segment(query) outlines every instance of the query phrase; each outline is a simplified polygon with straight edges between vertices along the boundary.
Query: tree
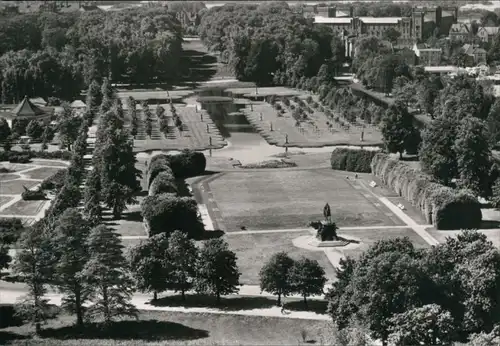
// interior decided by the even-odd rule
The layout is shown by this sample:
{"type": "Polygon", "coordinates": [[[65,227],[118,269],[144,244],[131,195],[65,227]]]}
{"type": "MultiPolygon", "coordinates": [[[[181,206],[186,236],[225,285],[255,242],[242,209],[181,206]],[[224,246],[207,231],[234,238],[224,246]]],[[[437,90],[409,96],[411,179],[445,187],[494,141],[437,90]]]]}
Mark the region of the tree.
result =
{"type": "Polygon", "coordinates": [[[59,290],[64,294],[63,302],[63,307],[77,314],[76,324],[81,326],[84,322],[84,306],[93,288],[88,285],[86,278],[82,274],[85,266],[90,256],[86,242],[89,235],[90,228],[77,209],[67,209],[61,215],[58,220],[54,236],[52,239],[57,258],[55,265],[54,281],[59,290]]]}
{"type": "Polygon", "coordinates": [[[177,292],[180,291],[182,295],[182,299],[185,300],[185,292],[192,288],[197,274],[197,269],[196,267],[198,255],[198,249],[192,240],[188,238],[186,234],[180,231],[175,231],[169,236],[168,252],[168,260],[166,264],[168,273],[167,280],[167,287],[177,292]]]}
{"type": "Polygon", "coordinates": [[[391,320],[394,314],[404,312],[418,305],[426,297],[428,286],[420,263],[422,255],[413,245],[408,238],[399,238],[390,240],[379,241],[372,246],[356,261],[350,260],[343,262],[344,268],[342,275],[327,295],[329,302],[328,311],[340,329],[348,327],[351,320],[356,317],[369,328],[372,337],[380,339],[385,345],[390,334],[391,320]]]}
{"type": "Polygon", "coordinates": [[[91,224],[95,226],[101,223],[102,217],[102,209],[100,204],[101,200],[100,189],[101,191],[100,178],[100,174],[99,169],[95,167],[87,173],[87,177],[84,194],[84,214],[87,221],[91,224]]]}
{"type": "Polygon", "coordinates": [[[43,132],[41,140],[42,140],[42,143],[49,144],[53,139],[55,134],[54,131],[50,125],[46,125],[43,132]]]}
{"type": "Polygon", "coordinates": [[[402,313],[396,314],[391,318],[392,325],[390,329],[391,333],[390,338],[393,344],[400,345],[450,345],[455,338],[455,327],[453,318],[449,311],[442,310],[441,306],[435,304],[432,304],[412,309],[402,313]]]}
{"type": "Polygon", "coordinates": [[[273,255],[262,268],[259,273],[261,290],[269,292],[278,296],[278,305],[281,305],[281,295],[286,296],[285,297],[293,291],[290,276],[290,271],[294,264],[294,260],[289,257],[286,252],[280,252],[273,255]]]}
{"type": "Polygon", "coordinates": [[[11,130],[9,126],[7,121],[3,118],[0,118],[0,142],[3,143],[9,139],[11,135],[11,130]]]}
{"type": "Polygon", "coordinates": [[[489,173],[491,166],[491,153],[486,132],[486,127],[483,120],[471,117],[467,117],[462,120],[458,129],[454,147],[457,159],[457,164],[460,181],[459,185],[469,189],[481,196],[485,196],[489,188],[489,173]]]}
{"type": "Polygon", "coordinates": [[[500,99],[496,99],[490,110],[486,119],[486,124],[488,129],[489,139],[490,144],[493,146],[497,145],[500,140],[500,99]]]}
{"type": "Polygon", "coordinates": [[[31,320],[35,327],[36,334],[40,334],[41,330],[41,323],[52,316],[48,302],[44,297],[47,291],[46,284],[51,281],[52,269],[52,254],[51,247],[48,246],[50,237],[43,221],[36,227],[29,228],[22,233],[20,238],[18,248],[21,249],[17,252],[13,268],[13,273],[19,277],[26,285],[28,289],[28,293],[19,304],[17,307],[18,312],[24,319],[31,320]]]}
{"type": "Polygon", "coordinates": [[[456,137],[457,121],[452,118],[440,116],[431,122],[430,126],[427,126],[422,135],[422,144],[419,152],[419,156],[423,170],[437,180],[445,185],[449,185],[452,179],[456,177],[458,173],[457,160],[456,154],[453,149],[456,137]]]}
{"type": "Polygon", "coordinates": [[[100,114],[104,114],[110,110],[113,104],[113,100],[115,96],[110,82],[108,78],[104,78],[101,87],[101,91],[102,99],[100,109],[100,114]]]}
{"type": "Polygon", "coordinates": [[[86,104],[87,110],[91,112],[92,116],[94,119],[99,109],[99,105],[101,104],[102,100],[102,96],[99,84],[94,80],[92,80],[92,81],[89,85],[87,91],[86,100],[86,104]]]}
{"type": "Polygon", "coordinates": [[[401,158],[403,157],[403,153],[407,146],[409,140],[413,134],[415,129],[412,123],[412,118],[405,107],[400,104],[390,105],[382,121],[382,126],[381,130],[386,148],[391,153],[399,152],[401,158]]]}
{"type": "Polygon", "coordinates": [[[401,35],[400,31],[399,31],[392,27],[388,28],[390,29],[385,30],[382,37],[393,44],[395,44],[401,35]]]}
{"type": "Polygon", "coordinates": [[[417,88],[417,96],[420,107],[424,111],[432,116],[434,115],[434,104],[439,95],[439,91],[444,87],[440,78],[441,77],[431,76],[431,77],[422,81],[417,88]]]}
{"type": "Polygon", "coordinates": [[[113,318],[120,316],[128,316],[137,317],[138,310],[130,302],[134,287],[133,282],[127,267],[127,263],[123,253],[123,247],[119,235],[113,230],[104,225],[100,225],[92,229],[88,241],[88,245],[90,254],[90,258],[83,271],[83,275],[94,288],[94,291],[91,300],[93,304],[89,308],[89,315],[94,316],[103,315],[105,323],[110,323],[113,318]]]}
{"type": "Polygon", "coordinates": [[[154,296],[153,300],[157,300],[157,293],[167,290],[168,270],[166,269],[168,253],[168,236],[164,233],[154,235],[143,241],[132,249],[129,254],[129,259],[130,267],[138,289],[143,292],[153,292],[154,296]]]}
{"type": "Polygon", "coordinates": [[[42,135],[44,131],[44,129],[41,125],[37,120],[33,120],[31,121],[30,121],[26,129],[26,131],[27,135],[31,137],[33,139],[39,139],[42,135]]]}
{"type": "Polygon", "coordinates": [[[78,131],[81,123],[81,118],[74,115],[72,110],[67,102],[62,104],[63,112],[59,115],[57,120],[58,124],[58,130],[59,136],[61,143],[67,147],[67,150],[71,150],[71,147],[78,135],[78,131]]]}
{"type": "Polygon", "coordinates": [[[493,207],[498,208],[500,208],[500,179],[497,178],[494,183],[492,189],[492,196],[490,200],[491,203],[493,207]]]}
{"type": "Polygon", "coordinates": [[[200,251],[197,264],[197,275],[195,285],[196,292],[216,295],[217,303],[220,303],[221,295],[226,295],[238,292],[238,289],[240,273],[237,266],[235,253],[229,249],[228,244],[221,238],[205,240],[200,251]]]}
{"type": "Polygon", "coordinates": [[[0,239],[0,274],[3,269],[7,269],[12,259],[10,255],[9,254],[9,244],[8,244],[3,240],[5,239],[0,239]]]}
{"type": "Polygon", "coordinates": [[[324,293],[323,290],[327,280],[325,276],[325,271],[316,260],[313,260],[303,257],[297,261],[295,261],[289,273],[289,278],[293,292],[300,294],[304,299],[305,306],[307,307],[307,297],[311,295],[320,295],[324,293]]]}

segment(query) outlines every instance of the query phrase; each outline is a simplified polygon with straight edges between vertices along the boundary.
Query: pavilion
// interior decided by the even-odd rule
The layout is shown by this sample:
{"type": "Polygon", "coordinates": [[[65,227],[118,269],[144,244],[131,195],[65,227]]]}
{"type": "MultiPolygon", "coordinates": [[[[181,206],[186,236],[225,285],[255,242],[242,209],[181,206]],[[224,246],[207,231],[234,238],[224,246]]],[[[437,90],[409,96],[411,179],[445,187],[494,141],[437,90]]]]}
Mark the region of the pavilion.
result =
{"type": "Polygon", "coordinates": [[[28,121],[35,120],[46,122],[49,122],[53,114],[54,109],[51,107],[40,107],[36,105],[26,96],[19,104],[13,108],[7,106],[3,106],[0,112],[0,117],[5,118],[9,125],[9,127],[12,127],[12,121],[15,119],[28,121]]]}

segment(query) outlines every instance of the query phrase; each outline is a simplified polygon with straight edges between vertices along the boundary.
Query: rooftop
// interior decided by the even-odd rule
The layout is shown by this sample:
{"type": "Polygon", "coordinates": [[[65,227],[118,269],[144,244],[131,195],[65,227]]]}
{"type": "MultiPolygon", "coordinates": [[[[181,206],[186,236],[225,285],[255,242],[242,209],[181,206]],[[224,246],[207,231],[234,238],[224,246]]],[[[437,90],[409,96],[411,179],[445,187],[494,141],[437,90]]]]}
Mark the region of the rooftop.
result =
{"type": "Polygon", "coordinates": [[[350,17],[335,17],[331,18],[319,16],[315,16],[314,18],[314,22],[316,23],[323,24],[350,24],[352,20],[352,18],[350,17]]]}
{"type": "Polygon", "coordinates": [[[403,19],[401,18],[403,17],[359,17],[359,19],[363,22],[367,24],[396,24],[403,19]]]}
{"type": "Polygon", "coordinates": [[[458,71],[458,67],[454,66],[425,66],[424,69],[426,72],[435,73],[449,73],[456,72],[458,71]]]}

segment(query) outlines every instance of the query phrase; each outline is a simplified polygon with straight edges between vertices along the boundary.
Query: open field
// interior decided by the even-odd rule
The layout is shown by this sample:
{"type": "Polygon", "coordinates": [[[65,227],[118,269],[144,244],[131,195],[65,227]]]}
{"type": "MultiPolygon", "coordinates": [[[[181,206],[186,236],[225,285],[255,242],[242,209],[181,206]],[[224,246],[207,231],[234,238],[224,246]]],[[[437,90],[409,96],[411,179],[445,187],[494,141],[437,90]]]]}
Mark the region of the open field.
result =
{"type": "Polygon", "coordinates": [[[43,337],[36,340],[25,340],[34,328],[30,325],[26,325],[4,329],[0,333],[0,338],[12,345],[39,345],[49,345],[53,346],[64,345],[120,345],[124,346],[141,345],[286,345],[305,345],[301,335],[303,329],[307,334],[307,341],[320,345],[332,344],[330,338],[332,334],[330,321],[321,321],[253,316],[223,315],[214,314],[141,311],[139,321],[123,321],[113,324],[111,329],[97,331],[96,328],[79,331],[74,328],[74,316],[64,316],[43,326],[43,337]]]}
{"type": "Polygon", "coordinates": [[[291,232],[289,233],[244,234],[233,235],[229,234],[225,236],[225,240],[228,242],[230,249],[236,253],[237,257],[237,263],[241,273],[240,281],[242,284],[255,285],[259,285],[259,272],[263,266],[273,254],[283,251],[293,258],[298,259],[302,256],[313,260],[317,260],[325,271],[328,279],[335,279],[335,272],[333,267],[326,256],[323,251],[310,251],[293,246],[292,240],[300,236],[311,234],[307,232],[291,232]]]}
{"type": "Polygon", "coordinates": [[[49,177],[54,174],[62,168],[52,167],[42,167],[27,172],[24,174],[27,178],[32,179],[43,180],[49,177]]]}
{"type": "Polygon", "coordinates": [[[29,189],[34,186],[40,183],[36,181],[27,180],[19,179],[17,180],[2,182],[0,185],[0,195],[3,194],[18,194],[20,195],[23,191],[24,193],[24,187],[28,188],[29,189]]]}
{"type": "Polygon", "coordinates": [[[238,230],[243,226],[250,230],[304,227],[311,221],[323,219],[323,208],[326,202],[330,204],[333,220],[340,226],[351,226],[404,225],[390,211],[381,205],[376,205],[378,201],[372,196],[357,190],[341,175],[331,170],[324,169],[313,171],[295,170],[260,172],[227,173],[212,181],[204,184],[212,191],[214,206],[219,208],[227,232],[238,230]]]}

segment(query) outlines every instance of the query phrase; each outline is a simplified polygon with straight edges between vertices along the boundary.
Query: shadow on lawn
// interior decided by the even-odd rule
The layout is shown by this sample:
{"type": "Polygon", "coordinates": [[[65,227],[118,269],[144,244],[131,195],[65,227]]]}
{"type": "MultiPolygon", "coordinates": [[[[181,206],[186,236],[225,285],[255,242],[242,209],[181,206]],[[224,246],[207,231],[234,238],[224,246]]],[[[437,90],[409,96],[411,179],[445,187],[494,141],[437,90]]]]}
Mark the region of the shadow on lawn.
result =
{"type": "Polygon", "coordinates": [[[9,341],[26,339],[29,337],[27,336],[5,331],[0,331],[0,340],[6,342],[4,341],[9,341]]]}
{"type": "Polygon", "coordinates": [[[492,220],[482,220],[481,224],[480,229],[496,229],[500,228],[500,221],[492,220]]]}
{"type": "Polygon", "coordinates": [[[209,332],[205,330],[195,329],[178,323],[152,320],[140,320],[136,321],[122,321],[114,322],[108,326],[98,323],[89,324],[82,327],[72,326],[68,326],[60,328],[46,329],[42,331],[42,337],[60,339],[64,340],[69,339],[106,339],[129,340],[159,341],[162,340],[193,340],[205,338],[209,336],[209,332]]]}
{"type": "Polygon", "coordinates": [[[201,307],[210,308],[215,308],[226,311],[248,310],[257,309],[270,308],[276,306],[277,302],[276,299],[268,297],[249,297],[237,296],[233,298],[221,298],[221,301],[218,305],[215,297],[206,295],[198,295],[195,294],[191,295],[186,295],[186,299],[184,302],[179,294],[160,298],[155,301],[150,301],[151,305],[156,306],[182,307],[191,308],[201,307]]]}
{"type": "Polygon", "coordinates": [[[307,308],[305,305],[303,300],[296,300],[298,301],[294,301],[285,303],[285,309],[287,309],[293,311],[308,311],[313,312],[319,314],[325,314],[327,310],[328,306],[328,302],[325,300],[308,300],[307,303],[307,308]]]}

